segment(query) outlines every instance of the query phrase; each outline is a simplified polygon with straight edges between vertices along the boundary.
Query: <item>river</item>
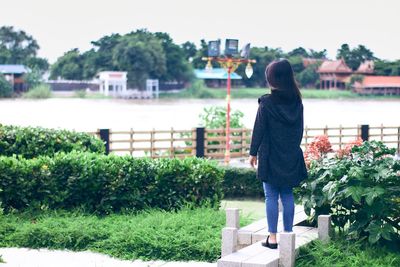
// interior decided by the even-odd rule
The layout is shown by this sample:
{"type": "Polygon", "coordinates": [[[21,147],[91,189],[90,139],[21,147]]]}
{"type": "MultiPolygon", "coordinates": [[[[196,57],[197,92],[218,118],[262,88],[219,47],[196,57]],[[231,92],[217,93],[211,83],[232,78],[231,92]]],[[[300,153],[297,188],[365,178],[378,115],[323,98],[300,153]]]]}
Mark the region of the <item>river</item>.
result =
{"type": "MultiPolygon", "coordinates": [[[[98,99],[56,98],[41,100],[13,99],[0,100],[0,123],[27,126],[40,126],[54,128],[74,129],[80,131],[93,131],[100,128],[110,128],[116,130],[126,130],[131,128],[139,130],[156,129],[168,129],[172,127],[176,129],[189,129],[199,125],[198,115],[202,112],[203,108],[218,105],[225,105],[225,101],[218,99],[203,100],[195,99],[191,100],[183,99],[176,100],[164,99],[140,100],[98,99]]],[[[331,126],[352,126],[363,124],[396,126],[400,125],[400,100],[337,100],[303,99],[305,125],[310,127],[331,126]]],[[[256,99],[233,99],[232,104],[232,110],[238,109],[244,113],[243,121],[246,127],[252,127],[258,105],[256,99]]]]}

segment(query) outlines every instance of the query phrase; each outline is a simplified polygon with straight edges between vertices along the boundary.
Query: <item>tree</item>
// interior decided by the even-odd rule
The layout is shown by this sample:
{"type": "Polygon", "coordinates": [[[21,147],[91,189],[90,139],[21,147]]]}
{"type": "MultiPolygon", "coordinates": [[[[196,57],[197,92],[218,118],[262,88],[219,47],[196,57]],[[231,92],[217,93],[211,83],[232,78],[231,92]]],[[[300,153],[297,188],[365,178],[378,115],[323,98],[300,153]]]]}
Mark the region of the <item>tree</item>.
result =
{"type": "Polygon", "coordinates": [[[140,30],[123,36],[117,46],[113,50],[113,63],[118,69],[128,71],[128,77],[129,85],[138,88],[144,88],[146,79],[151,78],[158,79],[166,75],[166,57],[160,40],[147,32],[147,31],[140,30]]]}
{"type": "Polygon", "coordinates": [[[186,60],[193,60],[193,59],[197,52],[197,49],[195,44],[191,42],[188,41],[184,43],[181,46],[184,52],[186,60]]]}
{"type": "Polygon", "coordinates": [[[317,69],[319,65],[320,64],[310,64],[312,65],[308,65],[304,70],[300,72],[295,75],[296,81],[299,82],[302,87],[314,87],[318,84],[319,80],[319,74],[317,73],[317,69]]]}
{"type": "Polygon", "coordinates": [[[309,57],[309,55],[307,51],[303,47],[299,47],[297,48],[296,48],[289,52],[288,55],[289,57],[296,56],[305,57],[309,57]]]}
{"type": "Polygon", "coordinates": [[[390,76],[400,76],[400,60],[395,61],[377,60],[374,63],[374,68],[375,74],[379,75],[390,76]]]}
{"type": "Polygon", "coordinates": [[[310,54],[310,58],[321,59],[326,59],[327,57],[327,51],[328,50],[324,49],[320,51],[318,51],[311,49],[310,48],[309,56],[310,54]]]}
{"type": "Polygon", "coordinates": [[[76,80],[83,80],[83,58],[80,54],[79,50],[76,48],[65,53],[62,57],[58,58],[56,62],[52,65],[50,79],[57,79],[59,76],[65,79],[76,80]]]}
{"type": "Polygon", "coordinates": [[[12,26],[4,26],[0,28],[0,64],[24,64],[31,68],[35,68],[44,71],[48,69],[49,65],[48,61],[46,59],[37,57],[37,51],[39,50],[39,46],[37,42],[34,38],[23,31],[19,31],[15,30],[12,26]]]}
{"type": "Polygon", "coordinates": [[[373,56],[373,52],[369,50],[369,49],[362,45],[361,45],[351,50],[348,44],[342,44],[341,48],[337,50],[337,59],[343,58],[348,66],[353,70],[357,70],[361,63],[365,61],[366,60],[372,60],[377,59],[373,56]]]}
{"type": "Polygon", "coordinates": [[[11,96],[13,92],[13,89],[11,85],[5,78],[1,73],[0,75],[0,98],[8,97],[12,97],[11,96]]]}
{"type": "Polygon", "coordinates": [[[159,39],[161,42],[166,59],[166,73],[160,78],[164,81],[172,81],[185,82],[191,80],[193,73],[191,66],[187,60],[185,52],[183,48],[173,43],[172,39],[167,33],[155,32],[155,37],[159,39]]]}

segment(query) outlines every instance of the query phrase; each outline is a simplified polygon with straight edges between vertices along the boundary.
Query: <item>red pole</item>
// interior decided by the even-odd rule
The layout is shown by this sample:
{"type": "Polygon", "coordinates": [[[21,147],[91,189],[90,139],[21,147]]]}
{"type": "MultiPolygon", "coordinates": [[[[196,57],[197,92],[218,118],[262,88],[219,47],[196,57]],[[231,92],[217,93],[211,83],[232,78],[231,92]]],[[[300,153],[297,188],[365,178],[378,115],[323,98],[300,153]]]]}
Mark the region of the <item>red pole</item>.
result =
{"type": "Polygon", "coordinates": [[[227,90],[227,104],[226,123],[226,143],[225,160],[225,164],[228,165],[230,160],[230,103],[231,83],[231,73],[232,67],[228,67],[228,71],[227,90]]]}

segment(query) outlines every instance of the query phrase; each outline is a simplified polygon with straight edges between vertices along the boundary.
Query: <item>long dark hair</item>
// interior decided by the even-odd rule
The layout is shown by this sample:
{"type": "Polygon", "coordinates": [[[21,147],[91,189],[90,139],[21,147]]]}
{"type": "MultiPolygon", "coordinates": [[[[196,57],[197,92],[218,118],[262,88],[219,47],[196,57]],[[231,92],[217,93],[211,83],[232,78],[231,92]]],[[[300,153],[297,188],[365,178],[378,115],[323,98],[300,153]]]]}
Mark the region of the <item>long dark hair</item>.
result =
{"type": "Polygon", "coordinates": [[[271,62],[266,68],[265,74],[268,84],[273,87],[288,94],[298,96],[301,100],[301,94],[294,77],[293,69],[290,63],[287,59],[280,59],[271,62]]]}

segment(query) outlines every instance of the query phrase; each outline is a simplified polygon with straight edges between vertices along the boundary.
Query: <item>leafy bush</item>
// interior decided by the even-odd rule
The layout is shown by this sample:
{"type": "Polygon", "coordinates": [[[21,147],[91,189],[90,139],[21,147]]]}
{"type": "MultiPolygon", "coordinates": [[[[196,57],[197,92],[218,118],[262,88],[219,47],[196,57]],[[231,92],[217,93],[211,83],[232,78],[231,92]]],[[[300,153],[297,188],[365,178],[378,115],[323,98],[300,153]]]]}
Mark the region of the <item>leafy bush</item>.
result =
{"type": "Polygon", "coordinates": [[[5,126],[0,124],[0,155],[11,156],[15,154],[27,158],[31,158],[43,155],[51,156],[58,152],[70,152],[74,150],[81,151],[86,151],[98,153],[105,153],[105,148],[103,142],[95,137],[88,134],[64,130],[47,129],[39,127],[29,127],[5,126]]]}
{"type": "MultiPolygon", "coordinates": [[[[220,233],[225,224],[225,212],[214,209],[202,207],[194,209],[186,208],[173,212],[168,212],[156,210],[147,210],[142,212],[130,214],[113,214],[106,216],[96,216],[79,212],[52,211],[42,212],[38,215],[25,213],[21,214],[8,214],[0,217],[0,247],[22,247],[35,248],[66,249],[75,251],[88,250],[104,253],[122,259],[131,260],[140,258],[144,260],[177,260],[216,261],[220,255],[221,243],[220,233]]],[[[241,218],[241,226],[249,223],[248,218],[241,218]]]]}
{"type": "Polygon", "coordinates": [[[179,208],[186,203],[190,203],[195,206],[200,206],[206,203],[214,207],[218,207],[222,196],[222,188],[223,170],[218,167],[215,162],[195,158],[154,160],[143,158],[134,158],[130,156],[102,155],[92,153],[74,152],[66,154],[62,153],[55,154],[53,158],[47,157],[40,157],[32,159],[27,159],[12,157],[0,157],[0,200],[5,210],[44,209],[66,209],[81,208],[90,212],[108,213],[113,211],[132,210],[141,210],[148,207],[152,207],[168,210],[179,208]]]}
{"type": "Polygon", "coordinates": [[[74,91],[74,96],[80,98],[85,98],[87,97],[87,93],[86,90],[82,89],[74,91]]]}
{"type": "Polygon", "coordinates": [[[0,98],[10,97],[12,96],[13,90],[12,86],[5,78],[1,73],[0,75],[0,98]]]}
{"type": "Polygon", "coordinates": [[[262,184],[256,177],[256,172],[254,169],[246,168],[242,168],[226,167],[225,170],[225,174],[223,183],[223,187],[224,197],[234,198],[235,197],[241,197],[260,198],[264,197],[264,194],[262,184]]]}
{"type": "Polygon", "coordinates": [[[43,99],[50,98],[52,93],[51,94],[51,90],[49,86],[44,84],[40,84],[31,89],[27,92],[23,94],[23,97],[26,98],[39,99],[43,99]]]}
{"type": "Polygon", "coordinates": [[[349,154],[328,156],[312,161],[310,166],[309,177],[302,186],[301,198],[305,208],[306,213],[314,219],[321,214],[332,214],[333,224],[343,230],[348,230],[350,236],[356,238],[368,237],[369,242],[374,243],[382,239],[391,240],[395,239],[400,240],[400,162],[392,158],[396,150],[387,148],[382,142],[370,141],[358,146],[354,146],[349,154]]]}

